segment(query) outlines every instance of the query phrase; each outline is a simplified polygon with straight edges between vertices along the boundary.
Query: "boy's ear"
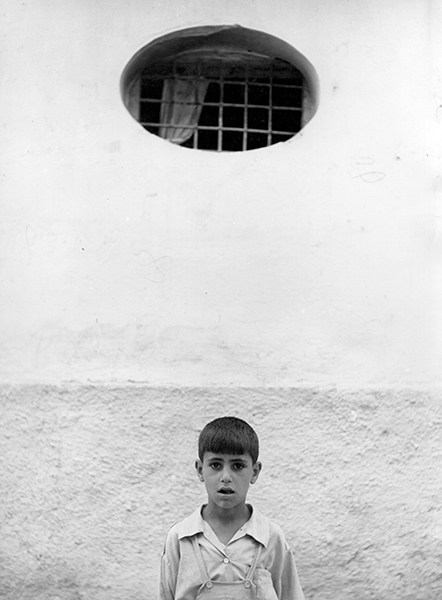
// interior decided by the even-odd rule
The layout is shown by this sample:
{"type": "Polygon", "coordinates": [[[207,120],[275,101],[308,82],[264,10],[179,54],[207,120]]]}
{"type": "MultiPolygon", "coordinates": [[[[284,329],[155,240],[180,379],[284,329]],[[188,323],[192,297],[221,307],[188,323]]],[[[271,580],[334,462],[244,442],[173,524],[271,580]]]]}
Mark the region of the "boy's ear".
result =
{"type": "Polygon", "coordinates": [[[204,481],[203,470],[203,465],[201,460],[199,459],[198,458],[195,462],[195,468],[197,472],[198,476],[201,481],[204,481]]]}
{"type": "Polygon", "coordinates": [[[262,469],[262,463],[258,461],[253,465],[253,474],[251,480],[251,484],[254,484],[257,480],[262,469]]]}

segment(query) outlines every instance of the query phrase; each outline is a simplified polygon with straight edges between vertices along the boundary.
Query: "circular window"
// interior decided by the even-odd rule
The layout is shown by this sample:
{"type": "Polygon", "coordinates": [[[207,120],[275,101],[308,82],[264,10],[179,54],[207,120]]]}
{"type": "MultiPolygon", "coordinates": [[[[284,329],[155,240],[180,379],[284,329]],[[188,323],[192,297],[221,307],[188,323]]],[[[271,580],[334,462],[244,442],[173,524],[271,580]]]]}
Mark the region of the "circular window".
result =
{"type": "Polygon", "coordinates": [[[288,140],[301,130],[315,114],[317,107],[317,79],[315,71],[305,57],[288,44],[270,35],[236,26],[202,27],[183,30],[157,39],[140,50],[131,60],[123,72],[121,85],[124,104],[132,116],[148,131],[172,143],[188,148],[216,151],[245,151],[263,147],[288,140]]]}

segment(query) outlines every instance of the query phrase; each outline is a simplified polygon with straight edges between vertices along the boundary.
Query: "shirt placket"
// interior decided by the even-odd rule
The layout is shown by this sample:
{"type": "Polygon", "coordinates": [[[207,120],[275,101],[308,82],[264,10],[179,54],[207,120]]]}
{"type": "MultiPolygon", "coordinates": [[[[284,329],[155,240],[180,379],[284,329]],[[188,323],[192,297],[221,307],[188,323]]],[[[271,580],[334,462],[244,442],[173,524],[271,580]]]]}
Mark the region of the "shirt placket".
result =
{"type": "Polygon", "coordinates": [[[226,566],[226,576],[228,573],[228,579],[233,582],[234,578],[234,574],[233,569],[231,562],[231,554],[228,550],[232,551],[233,549],[232,547],[236,541],[245,536],[246,532],[245,527],[241,527],[235,534],[225,547],[224,552],[225,555],[224,562],[226,566]]]}
{"type": "Polygon", "coordinates": [[[228,549],[234,542],[242,537],[246,534],[245,528],[243,527],[237,531],[233,537],[225,547],[219,540],[214,532],[206,528],[204,532],[205,536],[220,553],[221,554],[220,558],[224,572],[224,576],[226,581],[234,581],[234,575],[233,568],[231,562],[231,558],[228,549]]]}

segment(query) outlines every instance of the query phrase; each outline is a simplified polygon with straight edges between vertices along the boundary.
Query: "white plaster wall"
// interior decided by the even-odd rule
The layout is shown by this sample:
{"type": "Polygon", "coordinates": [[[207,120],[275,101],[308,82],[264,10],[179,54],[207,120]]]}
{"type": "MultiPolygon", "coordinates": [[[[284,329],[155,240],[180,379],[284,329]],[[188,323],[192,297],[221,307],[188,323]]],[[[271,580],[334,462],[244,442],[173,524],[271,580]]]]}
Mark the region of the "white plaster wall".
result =
{"type": "Polygon", "coordinates": [[[200,2],[56,2],[39,0],[29,3],[5,2],[2,101],[3,134],[1,247],[2,275],[2,337],[1,368],[6,381],[90,380],[147,381],[152,384],[182,385],[421,384],[441,382],[441,324],[436,315],[441,298],[439,209],[440,205],[440,125],[434,117],[440,103],[438,3],[417,1],[323,2],[300,1],[200,2]],[[129,116],[120,99],[119,78],[127,62],[140,47],[166,32],[209,23],[236,23],[271,33],[293,45],[313,63],[320,80],[320,108],[310,125],[288,143],[239,155],[186,151],[147,133],[129,116]]]}
{"type": "Polygon", "coordinates": [[[294,547],[307,600],[439,600],[441,596],[441,424],[442,288],[440,211],[442,188],[441,154],[442,100],[440,3],[429,0],[300,0],[198,1],[36,0],[26,3],[2,2],[0,262],[0,379],[1,385],[0,470],[0,598],[10,600],[154,600],[159,552],[168,526],[204,499],[191,473],[198,430],[209,419],[229,412],[250,420],[262,437],[265,469],[251,499],[283,526],[294,547]],[[233,22],[278,36],[304,54],[318,72],[321,102],[316,116],[302,132],[286,144],[235,155],[185,151],[146,133],[128,114],[120,98],[119,77],[130,58],[147,42],[179,28],[233,22]]]}

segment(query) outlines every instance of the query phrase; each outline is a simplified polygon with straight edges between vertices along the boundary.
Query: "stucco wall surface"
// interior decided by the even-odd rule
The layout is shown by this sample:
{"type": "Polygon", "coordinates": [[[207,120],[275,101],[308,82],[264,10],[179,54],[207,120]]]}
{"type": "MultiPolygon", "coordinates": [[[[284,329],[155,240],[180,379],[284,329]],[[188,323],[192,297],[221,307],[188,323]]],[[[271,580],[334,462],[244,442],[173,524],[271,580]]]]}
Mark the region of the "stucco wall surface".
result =
{"type": "Polygon", "coordinates": [[[58,388],[54,386],[2,388],[2,426],[0,436],[1,533],[0,598],[7,600],[155,600],[159,555],[167,528],[205,501],[204,488],[193,470],[198,432],[207,421],[225,413],[248,419],[260,435],[263,471],[256,485],[251,487],[250,500],[283,527],[297,559],[300,576],[308,600],[440,600],[442,592],[442,496],[440,478],[442,470],[442,415],[440,391],[301,389],[154,389],[146,387],[79,387],[75,385],[58,388]]]}

